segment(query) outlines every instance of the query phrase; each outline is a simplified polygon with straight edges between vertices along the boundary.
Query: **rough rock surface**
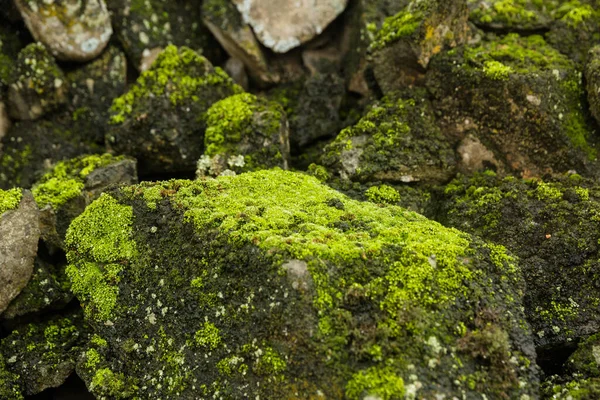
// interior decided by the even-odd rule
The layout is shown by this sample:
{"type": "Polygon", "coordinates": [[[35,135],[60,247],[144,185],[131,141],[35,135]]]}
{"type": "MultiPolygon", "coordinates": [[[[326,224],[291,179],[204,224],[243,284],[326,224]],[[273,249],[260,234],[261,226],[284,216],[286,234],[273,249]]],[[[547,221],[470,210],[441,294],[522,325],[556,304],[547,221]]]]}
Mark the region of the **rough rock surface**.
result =
{"type": "Polygon", "coordinates": [[[500,178],[489,172],[470,178],[459,178],[448,185],[445,190],[445,204],[440,208],[438,220],[443,223],[505,246],[518,257],[528,289],[524,301],[525,311],[538,347],[549,346],[554,349],[574,343],[583,337],[600,331],[600,313],[598,309],[600,299],[597,288],[600,282],[598,219],[600,215],[600,188],[576,175],[564,179],[560,182],[547,182],[532,180],[520,180],[513,177],[500,178]]]}
{"type": "Polygon", "coordinates": [[[585,70],[585,74],[587,85],[587,94],[591,113],[600,125],[600,46],[596,46],[589,51],[589,59],[585,70]]]}
{"type": "Polygon", "coordinates": [[[339,15],[343,12],[349,0],[232,0],[236,5],[244,21],[252,27],[256,35],[263,45],[278,53],[284,53],[305,43],[319,34],[339,15]]]}
{"type": "Polygon", "coordinates": [[[407,86],[422,83],[425,73],[431,57],[445,49],[465,43],[469,37],[468,18],[468,12],[465,0],[452,1],[440,0],[425,0],[410,2],[405,9],[392,17],[387,18],[370,46],[374,74],[379,86],[384,93],[403,89],[407,86]]]}
{"type": "MultiPolygon", "coordinates": [[[[6,337],[0,341],[0,353],[4,358],[7,372],[17,377],[13,381],[17,387],[15,392],[21,392],[26,395],[33,395],[39,393],[48,388],[58,387],[73,373],[80,348],[87,340],[87,328],[84,326],[80,311],[76,313],[69,313],[65,316],[59,318],[55,317],[43,322],[31,323],[14,330],[6,337]]],[[[19,399],[19,396],[3,397],[10,400],[19,399]]],[[[2,370],[0,364],[0,375],[2,370]]],[[[2,389],[0,385],[0,395],[2,389]]]]}
{"type": "Polygon", "coordinates": [[[58,66],[53,58],[41,43],[27,45],[20,53],[12,70],[9,82],[8,98],[9,114],[12,118],[23,120],[34,120],[55,109],[67,101],[68,86],[64,74],[58,66]]]}
{"type": "Polygon", "coordinates": [[[277,398],[322,396],[335,399],[400,398],[410,394],[422,397],[487,395],[536,398],[537,375],[532,344],[521,309],[521,275],[511,256],[500,246],[493,246],[402,209],[354,201],[302,174],[273,170],[195,181],[148,182],[101,196],[72,223],[67,234],[68,274],[88,320],[104,345],[82,359],[85,370],[79,373],[97,397],[108,396],[118,387],[124,398],[191,398],[219,396],[230,398],[277,398]]]}
{"type": "Polygon", "coordinates": [[[278,167],[284,169],[289,169],[290,157],[289,128],[285,112],[279,104],[260,98],[248,93],[244,93],[237,95],[231,96],[216,103],[207,111],[206,118],[207,127],[204,140],[205,148],[204,154],[198,162],[197,176],[217,176],[223,174],[238,173],[278,167]]]}
{"type": "Polygon", "coordinates": [[[44,44],[57,59],[68,61],[88,61],[99,55],[106,46],[113,32],[109,13],[104,0],[14,0],[23,18],[33,37],[44,44]]]}
{"type": "Polygon", "coordinates": [[[403,96],[397,93],[389,95],[373,106],[369,111],[356,125],[342,130],[335,140],[325,147],[322,162],[334,175],[346,180],[361,181],[383,181],[397,183],[425,182],[432,183],[445,183],[454,176],[456,163],[454,152],[438,128],[430,103],[426,99],[425,90],[413,92],[413,96],[403,96]]]}
{"type": "Polygon", "coordinates": [[[433,98],[433,106],[440,116],[439,121],[442,131],[456,146],[471,134],[484,146],[478,146],[480,155],[491,151],[494,155],[493,167],[500,172],[511,172],[525,177],[540,176],[550,173],[563,173],[572,170],[582,173],[594,174],[597,169],[595,161],[597,156],[595,128],[584,106],[585,96],[581,73],[573,62],[546,43],[541,36],[521,37],[515,33],[504,36],[481,41],[478,45],[466,46],[449,51],[434,58],[427,74],[427,87],[433,98]]]}
{"type": "Polygon", "coordinates": [[[244,91],[221,69],[213,66],[209,61],[192,50],[184,47],[169,46],[160,55],[150,69],[142,74],[128,92],[114,100],[110,116],[111,129],[106,136],[106,144],[114,152],[133,156],[139,161],[139,168],[147,173],[185,171],[195,171],[197,161],[203,153],[206,124],[204,115],[212,104],[229,96],[244,91]]]}
{"type": "Polygon", "coordinates": [[[39,222],[39,212],[30,192],[19,189],[14,189],[7,191],[0,190],[0,288],[0,313],[4,311],[12,300],[18,295],[28,282],[32,273],[40,235],[39,222]]]}

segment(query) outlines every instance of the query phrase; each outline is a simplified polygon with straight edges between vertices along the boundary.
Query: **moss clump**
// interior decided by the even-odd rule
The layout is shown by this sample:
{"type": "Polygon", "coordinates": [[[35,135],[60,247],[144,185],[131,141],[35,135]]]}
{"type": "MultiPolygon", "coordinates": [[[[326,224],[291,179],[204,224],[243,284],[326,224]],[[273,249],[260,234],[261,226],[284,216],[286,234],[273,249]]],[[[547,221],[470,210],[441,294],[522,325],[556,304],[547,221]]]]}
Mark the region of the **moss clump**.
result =
{"type": "Polygon", "coordinates": [[[120,161],[125,158],[121,156],[115,157],[109,154],[100,155],[84,156],[72,160],[59,162],[53,169],[42,177],[33,187],[32,192],[37,203],[40,208],[50,205],[53,209],[57,210],[71,200],[76,198],[81,195],[85,185],[85,178],[96,169],[104,167],[120,161]]]}
{"type": "Polygon", "coordinates": [[[5,191],[0,189],[0,217],[4,213],[11,210],[16,209],[19,205],[21,201],[22,197],[22,190],[18,188],[14,188],[5,191]]]}
{"type": "Polygon", "coordinates": [[[131,380],[126,378],[123,373],[114,373],[110,368],[103,368],[97,370],[91,382],[90,391],[101,398],[128,399],[138,390],[138,386],[131,380]]]}
{"type": "Polygon", "coordinates": [[[394,370],[389,368],[370,368],[370,369],[356,373],[348,383],[346,387],[346,396],[351,400],[359,400],[368,397],[375,397],[385,400],[401,399],[404,398],[405,392],[404,382],[402,378],[396,375],[394,370]]]}
{"type": "Polygon", "coordinates": [[[1,353],[0,355],[0,398],[8,400],[23,400],[24,398],[19,383],[20,376],[13,373],[9,371],[6,367],[6,361],[1,353]]]}
{"type": "Polygon", "coordinates": [[[205,322],[202,328],[195,333],[195,342],[198,346],[213,350],[218,347],[221,343],[221,338],[219,335],[219,329],[213,324],[209,322],[205,322]]]}
{"type": "Polygon", "coordinates": [[[558,8],[566,2],[555,0],[548,0],[544,1],[536,0],[492,0],[485,2],[478,0],[468,0],[469,6],[471,10],[470,19],[479,25],[489,26],[499,28],[536,29],[550,25],[558,8]]]}
{"type": "Polygon", "coordinates": [[[490,78],[496,80],[507,80],[512,72],[512,68],[501,63],[497,61],[486,61],[484,65],[483,70],[484,75],[490,78]]]}
{"type": "Polygon", "coordinates": [[[597,11],[589,4],[582,4],[579,0],[573,1],[566,1],[557,8],[554,13],[554,17],[564,22],[568,26],[572,28],[576,28],[586,21],[598,15],[597,11]]]}
{"type": "Polygon", "coordinates": [[[71,290],[82,302],[86,315],[91,316],[97,320],[105,321],[109,319],[113,310],[117,303],[119,275],[126,265],[136,254],[136,244],[131,238],[132,234],[131,229],[133,214],[131,207],[120,205],[110,195],[102,194],[100,198],[87,208],[82,215],[73,221],[67,233],[65,242],[68,247],[77,244],[79,256],[71,255],[66,271],[72,286],[71,290]]]}
{"type": "Polygon", "coordinates": [[[16,64],[16,68],[12,69],[11,84],[20,83],[37,94],[47,96],[53,93],[65,83],[65,78],[63,73],[59,68],[54,59],[43,44],[39,43],[32,43],[27,46],[20,52],[16,64]]]}
{"type": "Polygon", "coordinates": [[[381,49],[394,42],[402,38],[412,35],[419,27],[423,22],[424,18],[422,13],[418,12],[413,13],[408,11],[402,11],[395,15],[387,18],[386,18],[380,30],[378,31],[374,40],[371,44],[371,49],[376,50],[381,49]]]}
{"type": "Polygon", "coordinates": [[[369,201],[380,204],[397,204],[400,200],[400,195],[397,190],[390,186],[386,185],[380,185],[378,186],[374,186],[370,188],[365,192],[365,196],[369,201]]]}
{"type": "MultiPolygon", "coordinates": [[[[231,84],[231,80],[223,70],[217,67],[213,70],[208,60],[189,48],[183,47],[179,48],[170,45],[162,52],[149,70],[142,73],[136,82],[127,93],[113,101],[110,122],[115,125],[122,124],[134,111],[138,103],[153,97],[165,97],[170,101],[172,106],[178,106],[188,102],[201,102],[203,97],[199,95],[212,87],[231,84]]],[[[239,86],[233,85],[233,92],[243,92],[239,86]]]]}

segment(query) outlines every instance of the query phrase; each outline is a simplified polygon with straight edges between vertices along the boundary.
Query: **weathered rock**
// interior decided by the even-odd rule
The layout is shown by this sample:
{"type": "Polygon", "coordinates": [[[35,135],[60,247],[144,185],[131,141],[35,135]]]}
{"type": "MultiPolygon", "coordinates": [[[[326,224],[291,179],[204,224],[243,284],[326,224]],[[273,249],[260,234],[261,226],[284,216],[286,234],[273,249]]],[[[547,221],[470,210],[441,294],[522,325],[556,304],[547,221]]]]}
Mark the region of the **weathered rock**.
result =
{"type": "Polygon", "coordinates": [[[73,1],[61,0],[14,0],[25,22],[33,37],[44,44],[57,59],[68,61],[88,61],[99,55],[106,46],[113,32],[109,13],[104,0],[77,0],[73,1]]]}
{"type": "Polygon", "coordinates": [[[30,192],[19,189],[13,189],[6,191],[0,190],[0,288],[0,314],[4,311],[12,300],[18,295],[28,282],[32,273],[40,235],[39,220],[39,211],[30,192]]]}
{"type": "Polygon", "coordinates": [[[500,172],[511,172],[525,177],[540,176],[550,173],[563,173],[573,169],[582,174],[595,174],[597,153],[594,126],[583,105],[585,101],[581,74],[573,62],[548,45],[541,36],[520,37],[514,33],[503,37],[484,41],[475,46],[458,48],[437,56],[430,65],[427,77],[427,86],[433,98],[433,105],[438,115],[442,132],[451,140],[453,146],[459,146],[470,135],[478,140],[477,151],[488,163],[482,163],[483,167],[493,166],[500,172]]]}
{"type": "Polygon", "coordinates": [[[207,112],[206,122],[207,127],[204,139],[205,150],[197,165],[197,176],[215,176],[226,174],[246,172],[277,167],[284,169],[289,169],[290,159],[289,128],[285,111],[278,103],[268,101],[248,93],[244,93],[237,95],[231,96],[212,105],[207,112]]]}
{"type": "Polygon", "coordinates": [[[247,72],[246,72],[244,63],[240,60],[236,58],[230,57],[225,64],[223,68],[228,75],[232,78],[234,82],[240,86],[246,91],[249,89],[249,78],[247,72]]]}
{"type": "Polygon", "coordinates": [[[600,125],[600,46],[596,46],[589,51],[589,59],[586,66],[585,72],[585,76],[587,84],[587,94],[591,113],[600,125]]]}
{"type": "Polygon", "coordinates": [[[6,106],[4,102],[0,101],[0,154],[2,154],[2,138],[6,135],[9,130],[11,126],[11,121],[8,115],[7,107],[6,106]]]}
{"type": "Polygon", "coordinates": [[[251,77],[260,84],[266,84],[278,81],[279,77],[269,71],[269,67],[265,56],[249,25],[243,21],[239,12],[230,0],[207,0],[202,3],[202,16],[204,23],[211,32],[231,57],[242,61],[251,77]]]}
{"type": "Polygon", "coordinates": [[[87,319],[105,345],[81,361],[86,367],[80,374],[97,397],[108,396],[119,387],[124,397],[193,399],[201,397],[250,398],[318,397],[344,399],[463,396],[468,398],[485,392],[489,397],[536,398],[538,382],[531,339],[520,306],[522,290],[519,269],[502,247],[490,245],[399,208],[352,200],[303,174],[273,170],[195,181],[148,182],[103,195],[72,223],[67,235],[69,265],[67,271],[87,319]]]}
{"type": "Polygon", "coordinates": [[[86,341],[88,335],[80,313],[71,313],[65,317],[56,317],[45,322],[33,323],[20,327],[0,341],[0,352],[4,358],[7,371],[17,376],[17,383],[23,394],[32,395],[39,393],[46,389],[60,386],[75,369],[75,363],[81,347],[86,341]]]}
{"type": "Polygon", "coordinates": [[[33,272],[31,278],[25,287],[17,297],[13,300],[2,314],[2,319],[11,319],[25,315],[51,309],[59,309],[65,306],[72,300],[73,296],[70,290],[70,284],[64,270],[65,265],[53,265],[38,257],[35,260],[33,272]]]}
{"type": "Polygon", "coordinates": [[[597,223],[600,213],[600,187],[589,182],[580,182],[581,178],[575,175],[560,182],[550,183],[532,180],[520,180],[513,177],[499,178],[493,173],[489,172],[470,178],[459,178],[446,187],[444,204],[439,213],[440,222],[505,246],[519,258],[527,286],[527,291],[524,301],[525,313],[535,335],[534,339],[538,347],[549,347],[549,351],[565,346],[600,330],[599,296],[598,291],[600,267],[598,256],[600,250],[597,223]]]}
{"type": "Polygon", "coordinates": [[[348,2],[347,0],[236,0],[232,0],[236,5],[244,21],[250,25],[263,45],[278,53],[284,53],[305,43],[321,33],[345,8],[348,2]]]}
{"type": "Polygon", "coordinates": [[[221,52],[218,45],[211,39],[210,35],[202,23],[201,9],[195,0],[166,1],[160,0],[106,0],[108,6],[112,13],[115,30],[129,58],[137,70],[144,71],[152,64],[152,60],[164,49],[171,44],[178,46],[185,46],[201,53],[212,61],[219,58],[221,52]]]}
{"type": "Polygon", "coordinates": [[[195,172],[196,162],[203,153],[205,128],[206,124],[204,115],[212,104],[229,96],[243,91],[225,72],[218,67],[214,68],[209,61],[188,48],[168,46],[149,70],[143,73],[125,95],[114,100],[111,110],[111,129],[106,136],[107,146],[117,153],[130,155],[138,159],[138,169],[145,173],[184,171],[195,172]]]}
{"type": "Polygon", "coordinates": [[[7,86],[10,80],[18,54],[25,45],[17,28],[9,24],[0,17],[0,92],[4,91],[5,86],[7,86]]]}
{"type": "Polygon", "coordinates": [[[33,186],[32,193],[41,211],[40,217],[41,237],[51,247],[62,248],[65,233],[72,220],[77,216],[108,187],[120,184],[129,185],[137,183],[137,173],[135,160],[105,154],[82,157],[60,162],[37,182],[33,186]]]}
{"type": "Polygon", "coordinates": [[[397,183],[423,182],[428,183],[445,183],[454,176],[456,163],[454,151],[442,134],[437,126],[431,105],[427,102],[424,89],[409,96],[393,95],[386,97],[372,107],[366,115],[354,126],[341,131],[337,138],[325,148],[322,162],[334,175],[343,179],[363,182],[370,181],[383,181],[397,183]]]}
{"type": "Polygon", "coordinates": [[[55,109],[67,101],[68,86],[64,75],[53,58],[41,43],[27,45],[20,53],[11,74],[9,83],[8,98],[9,113],[12,118],[23,120],[34,120],[55,109]]]}
{"type": "Polygon", "coordinates": [[[385,93],[403,89],[407,86],[418,84],[422,82],[431,57],[445,49],[465,43],[469,36],[467,1],[426,0],[412,2],[402,11],[392,17],[387,18],[370,46],[374,74],[380,88],[385,93]]]}
{"type": "Polygon", "coordinates": [[[125,54],[119,49],[110,45],[97,59],[66,74],[66,78],[69,85],[70,94],[69,109],[72,113],[72,118],[76,124],[83,125],[80,129],[85,130],[88,140],[104,144],[104,137],[108,128],[109,110],[112,104],[113,99],[122,95],[125,91],[127,79],[127,66],[125,54]]]}

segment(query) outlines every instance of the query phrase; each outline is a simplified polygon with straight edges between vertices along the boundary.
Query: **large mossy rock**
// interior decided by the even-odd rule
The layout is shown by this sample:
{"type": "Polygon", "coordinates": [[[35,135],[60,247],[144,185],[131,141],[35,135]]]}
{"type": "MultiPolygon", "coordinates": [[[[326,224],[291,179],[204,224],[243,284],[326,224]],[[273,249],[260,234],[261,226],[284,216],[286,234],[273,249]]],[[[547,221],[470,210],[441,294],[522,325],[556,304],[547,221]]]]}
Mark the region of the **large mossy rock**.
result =
{"type": "MultiPolygon", "coordinates": [[[[511,172],[525,177],[540,176],[549,173],[564,173],[570,170],[592,174],[597,173],[597,166],[593,161],[597,159],[596,139],[593,134],[595,126],[587,111],[581,73],[573,62],[548,45],[541,36],[521,37],[515,33],[499,38],[491,37],[475,46],[458,48],[435,57],[430,65],[427,86],[433,97],[433,106],[441,117],[439,121],[443,132],[459,146],[470,147],[468,142],[478,141],[479,154],[488,152],[493,155],[490,166],[501,172],[511,172]]],[[[466,151],[462,161],[467,164],[470,152],[466,151]]]]}
{"type": "Polygon", "coordinates": [[[126,187],[103,195],[71,224],[66,238],[71,286],[97,336],[77,368],[93,393],[100,398],[209,398],[313,398],[321,395],[328,399],[471,397],[484,393],[490,398],[536,398],[538,382],[533,343],[521,310],[522,282],[516,261],[500,246],[490,245],[401,208],[351,200],[304,174],[273,170],[195,181],[177,180],[126,187]]]}
{"type": "Polygon", "coordinates": [[[113,101],[110,120],[112,128],[106,135],[107,145],[117,153],[131,155],[138,159],[140,171],[145,173],[194,171],[196,162],[203,152],[206,123],[204,115],[213,103],[243,91],[225,72],[218,67],[214,68],[207,59],[187,47],[168,46],[159,56],[150,69],[142,74],[128,92],[113,101]]]}
{"type": "Polygon", "coordinates": [[[446,199],[439,218],[441,222],[507,247],[511,252],[519,257],[527,287],[524,303],[526,315],[532,327],[537,347],[555,348],[568,345],[583,337],[600,331],[600,319],[598,286],[600,282],[600,267],[598,263],[599,243],[598,223],[600,216],[599,187],[588,182],[581,182],[577,175],[559,182],[550,183],[534,180],[520,180],[513,177],[500,178],[492,173],[484,173],[471,178],[458,178],[445,188],[446,199]]]}

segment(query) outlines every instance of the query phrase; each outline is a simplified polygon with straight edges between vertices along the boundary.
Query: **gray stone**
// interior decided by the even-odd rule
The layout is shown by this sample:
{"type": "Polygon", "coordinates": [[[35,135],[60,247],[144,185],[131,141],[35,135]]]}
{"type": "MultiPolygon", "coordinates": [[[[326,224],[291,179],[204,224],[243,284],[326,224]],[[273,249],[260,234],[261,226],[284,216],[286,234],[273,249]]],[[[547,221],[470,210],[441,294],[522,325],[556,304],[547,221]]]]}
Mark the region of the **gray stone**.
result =
{"type": "Polygon", "coordinates": [[[262,44],[278,53],[284,53],[305,43],[321,33],[335,18],[343,12],[347,5],[348,0],[233,0],[244,19],[253,29],[262,44]]]}
{"type": "Polygon", "coordinates": [[[40,235],[39,220],[39,212],[33,197],[29,191],[23,191],[23,195],[18,208],[7,211],[0,216],[0,288],[0,312],[4,311],[12,300],[18,295],[28,282],[32,273],[40,235]]]}
{"type": "Polygon", "coordinates": [[[67,61],[88,61],[99,55],[106,46],[113,32],[110,20],[110,16],[104,0],[15,0],[23,18],[33,37],[47,46],[56,58],[67,61]]]}

